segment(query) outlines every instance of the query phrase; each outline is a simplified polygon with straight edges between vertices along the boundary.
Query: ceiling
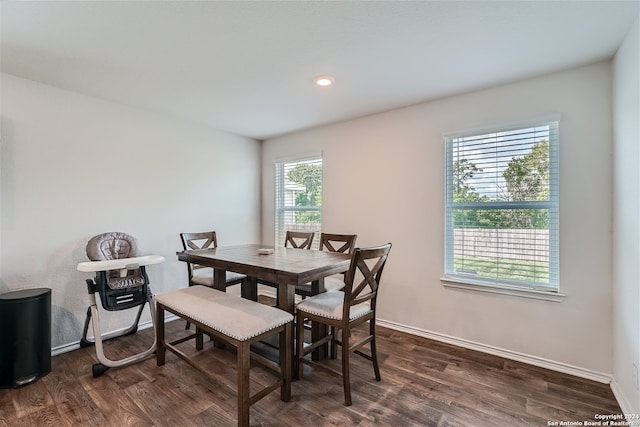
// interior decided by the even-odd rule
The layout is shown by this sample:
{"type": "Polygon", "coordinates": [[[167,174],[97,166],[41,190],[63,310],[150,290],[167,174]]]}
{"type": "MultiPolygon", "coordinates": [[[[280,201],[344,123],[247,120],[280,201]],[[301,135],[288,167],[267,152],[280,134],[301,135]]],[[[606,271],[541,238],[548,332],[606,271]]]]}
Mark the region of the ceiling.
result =
{"type": "Polygon", "coordinates": [[[375,113],[611,58],[640,13],[637,1],[216,1],[79,1],[1,2],[1,64],[3,72],[123,104],[173,116],[261,140],[286,133],[375,113]],[[335,83],[331,88],[315,88],[312,77],[321,74],[334,75],[335,83]]]}

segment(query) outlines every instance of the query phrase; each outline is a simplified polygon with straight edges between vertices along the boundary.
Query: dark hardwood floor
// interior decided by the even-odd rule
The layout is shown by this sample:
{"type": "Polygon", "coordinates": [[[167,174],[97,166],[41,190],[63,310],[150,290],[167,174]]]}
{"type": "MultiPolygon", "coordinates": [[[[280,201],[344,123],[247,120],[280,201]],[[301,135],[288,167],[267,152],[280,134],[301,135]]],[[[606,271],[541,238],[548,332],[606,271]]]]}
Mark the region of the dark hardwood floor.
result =
{"type": "MultiPolygon", "coordinates": [[[[278,393],[272,393],[251,408],[251,425],[293,426],[547,426],[549,421],[593,421],[596,414],[621,414],[609,386],[575,377],[379,327],[378,342],[382,381],[375,382],[370,362],[355,356],[352,361],[352,381],[353,407],[344,407],[341,378],[331,371],[339,369],[339,360],[330,360],[306,367],[304,379],[293,382],[291,402],[280,402],[278,393]]],[[[207,378],[173,355],[168,354],[166,366],[157,367],[153,358],[126,368],[112,369],[100,378],[91,377],[91,365],[97,361],[94,348],[85,348],[52,357],[52,372],[35,383],[18,389],[0,390],[0,426],[231,426],[236,424],[236,401],[235,392],[207,378]]],[[[235,357],[231,351],[214,347],[209,341],[197,357],[211,374],[235,384],[235,357]]],[[[153,333],[148,329],[131,336],[105,342],[106,354],[116,359],[147,348],[153,333]]],[[[252,371],[253,382],[261,384],[272,380],[270,372],[256,366],[252,371]]],[[[184,334],[184,321],[174,321],[167,325],[168,338],[184,334]]],[[[184,349],[193,349],[194,342],[183,343],[184,349]]]]}

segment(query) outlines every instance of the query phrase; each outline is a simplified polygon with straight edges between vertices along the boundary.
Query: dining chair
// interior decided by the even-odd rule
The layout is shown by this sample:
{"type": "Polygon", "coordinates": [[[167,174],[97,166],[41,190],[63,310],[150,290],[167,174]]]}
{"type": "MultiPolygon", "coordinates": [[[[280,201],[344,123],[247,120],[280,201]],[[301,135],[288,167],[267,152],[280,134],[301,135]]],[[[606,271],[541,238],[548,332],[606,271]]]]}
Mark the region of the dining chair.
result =
{"type": "MultiPolygon", "coordinates": [[[[218,248],[216,231],[206,231],[208,232],[180,233],[183,250],[210,249],[218,248]]],[[[191,263],[187,263],[188,279],[188,286],[199,285],[213,287],[214,283],[212,268],[191,263]]],[[[234,286],[232,285],[241,284],[241,296],[248,297],[253,294],[249,288],[250,284],[248,279],[245,275],[227,271],[226,274],[226,282],[225,287],[234,286]]],[[[187,323],[186,329],[189,329],[191,323],[187,323]]]]}
{"type": "Polygon", "coordinates": [[[307,298],[296,306],[296,351],[298,378],[303,379],[303,365],[310,362],[304,357],[321,345],[331,342],[331,358],[335,359],[337,355],[336,345],[341,345],[343,387],[346,407],[352,404],[350,381],[349,360],[352,352],[372,361],[376,381],[381,380],[377,357],[375,335],[376,303],[383,270],[391,248],[391,242],[381,246],[366,248],[357,248],[353,251],[350,266],[345,279],[345,286],[343,291],[326,292],[307,298]],[[331,328],[328,335],[308,344],[304,343],[304,319],[325,324],[331,328]],[[351,343],[353,329],[369,321],[368,335],[351,343]],[[370,343],[370,354],[365,353],[359,349],[370,343]],[[340,339],[336,335],[341,330],[340,339]]]}
{"type": "MultiPolygon", "coordinates": [[[[357,234],[339,234],[321,233],[319,247],[321,251],[339,252],[340,253],[351,254],[355,246],[357,234]]],[[[325,291],[330,291],[341,290],[344,286],[344,281],[346,273],[335,274],[324,279],[324,285],[325,291]]],[[[303,299],[319,293],[313,289],[311,283],[307,283],[303,285],[296,286],[296,294],[301,295],[303,299]]]]}
{"type": "MultiPolygon", "coordinates": [[[[287,230],[284,241],[284,247],[289,248],[307,249],[307,250],[311,249],[311,248],[315,234],[312,230],[311,232],[293,231],[287,230]]],[[[278,288],[278,283],[266,281],[258,281],[257,284],[264,285],[275,288],[278,288]]]]}

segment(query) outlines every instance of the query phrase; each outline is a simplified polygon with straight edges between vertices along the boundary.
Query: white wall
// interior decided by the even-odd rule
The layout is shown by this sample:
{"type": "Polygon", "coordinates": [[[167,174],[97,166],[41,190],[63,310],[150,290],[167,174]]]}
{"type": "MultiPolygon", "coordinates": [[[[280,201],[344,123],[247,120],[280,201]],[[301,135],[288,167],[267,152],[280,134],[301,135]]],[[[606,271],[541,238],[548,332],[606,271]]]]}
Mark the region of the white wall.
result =
{"type": "Polygon", "coordinates": [[[640,184],[640,64],[639,23],[638,19],[621,46],[613,62],[614,78],[613,103],[614,121],[614,159],[613,163],[614,195],[613,203],[614,221],[613,272],[613,363],[614,382],[613,388],[626,413],[640,413],[640,395],[637,382],[639,381],[637,369],[640,369],[640,184]]]}
{"type": "MultiPolygon", "coordinates": [[[[85,279],[92,276],[76,271],[76,263],[87,260],[84,249],[89,238],[102,232],[121,231],[134,235],[139,241],[143,252],[164,255],[166,263],[148,269],[154,293],[186,286],[186,266],[177,260],[175,253],[181,246],[178,234],[183,231],[217,230],[220,244],[228,244],[260,241],[260,142],[218,131],[3,74],[2,78],[1,247],[0,292],[35,287],[52,287],[52,344],[54,348],[79,341],[88,301],[85,279]]],[[[113,330],[125,326],[131,316],[117,312],[104,318],[103,330],[113,330]]]]}
{"type": "Polygon", "coordinates": [[[585,376],[607,378],[612,366],[611,253],[611,162],[612,140],[611,117],[611,63],[604,62],[588,66],[323,127],[268,140],[263,143],[263,241],[273,241],[274,160],[281,157],[320,151],[324,153],[323,229],[328,232],[358,233],[358,247],[391,242],[393,246],[385,272],[379,303],[379,318],[432,334],[545,360],[580,371],[585,376]],[[443,274],[444,208],[444,146],[442,133],[537,117],[560,112],[561,272],[561,291],[567,294],[565,301],[560,303],[443,288],[439,280],[443,274]]]}

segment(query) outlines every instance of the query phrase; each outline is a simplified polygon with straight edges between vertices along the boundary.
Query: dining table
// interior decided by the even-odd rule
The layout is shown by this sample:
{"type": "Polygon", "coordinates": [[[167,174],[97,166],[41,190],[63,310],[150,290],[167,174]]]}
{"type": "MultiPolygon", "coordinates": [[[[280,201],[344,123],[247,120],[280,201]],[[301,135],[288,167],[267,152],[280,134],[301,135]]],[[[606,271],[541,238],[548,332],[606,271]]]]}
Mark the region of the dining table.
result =
{"type": "MultiPolygon", "coordinates": [[[[177,252],[178,260],[213,268],[213,287],[221,291],[226,291],[226,272],[230,271],[246,275],[251,291],[247,297],[257,300],[257,282],[262,281],[277,283],[277,307],[295,315],[295,287],[310,282],[314,293],[324,292],[324,278],[336,274],[346,272],[350,266],[351,255],[337,252],[324,251],[255,244],[228,245],[215,248],[187,250],[177,252]]],[[[311,332],[314,340],[326,334],[326,329],[313,323],[311,332]]],[[[313,355],[314,361],[327,357],[326,347],[317,349],[313,355]]],[[[286,342],[283,336],[279,344],[280,349],[286,348],[293,353],[294,341],[286,342]]]]}

